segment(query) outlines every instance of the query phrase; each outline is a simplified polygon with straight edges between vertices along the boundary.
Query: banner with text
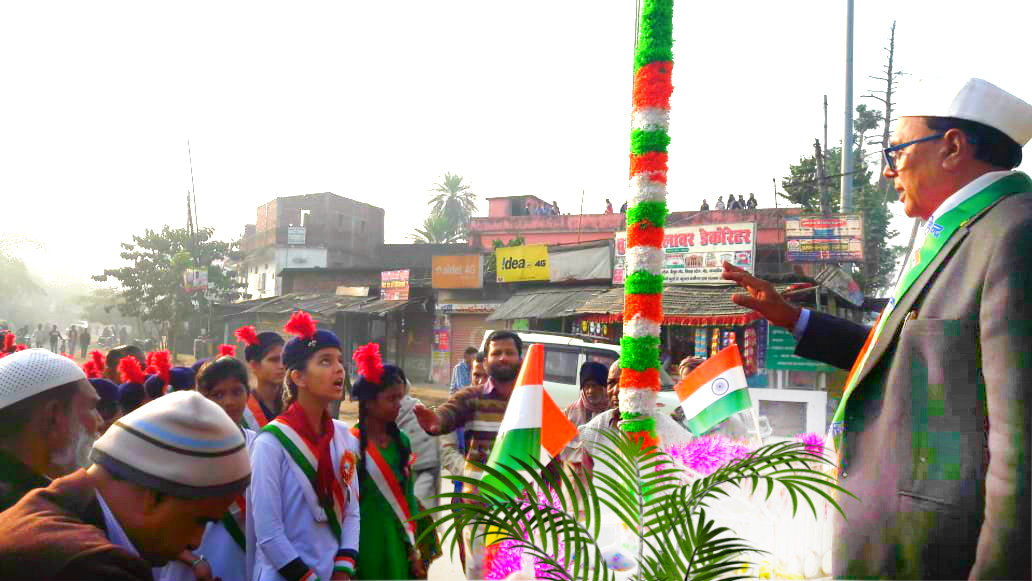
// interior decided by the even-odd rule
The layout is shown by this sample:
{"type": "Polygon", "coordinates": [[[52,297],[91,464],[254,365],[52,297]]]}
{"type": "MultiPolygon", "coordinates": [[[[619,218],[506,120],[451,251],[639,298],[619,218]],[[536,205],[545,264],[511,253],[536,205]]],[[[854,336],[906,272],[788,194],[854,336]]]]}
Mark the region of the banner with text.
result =
{"type": "Polygon", "coordinates": [[[809,215],[785,219],[787,256],[786,262],[864,262],[864,254],[863,219],[861,214],[844,214],[831,216],[809,215]]]}
{"type": "Polygon", "coordinates": [[[550,281],[550,274],[547,245],[525,245],[512,247],[500,247],[495,250],[496,262],[497,282],[507,283],[529,281],[550,281]]]}
{"type": "MultiPolygon", "coordinates": [[[[662,273],[666,284],[688,284],[726,282],[720,277],[724,261],[754,273],[755,251],[755,223],[732,223],[728,224],[696,225],[666,229],[663,242],[664,262],[662,273]]],[[[615,237],[615,258],[613,284],[624,284],[626,254],[626,232],[616,232],[615,237]]]]}
{"type": "Polygon", "coordinates": [[[432,256],[432,289],[479,289],[483,287],[483,278],[482,255],[476,254],[474,255],[439,256],[432,256]]]}
{"type": "Polygon", "coordinates": [[[186,269],[184,272],[184,288],[185,292],[206,291],[208,288],[208,273],[207,269],[186,269]]]}
{"type": "Polygon", "coordinates": [[[381,285],[380,294],[381,300],[394,301],[409,300],[409,269],[403,269],[405,270],[381,271],[381,285]]]}

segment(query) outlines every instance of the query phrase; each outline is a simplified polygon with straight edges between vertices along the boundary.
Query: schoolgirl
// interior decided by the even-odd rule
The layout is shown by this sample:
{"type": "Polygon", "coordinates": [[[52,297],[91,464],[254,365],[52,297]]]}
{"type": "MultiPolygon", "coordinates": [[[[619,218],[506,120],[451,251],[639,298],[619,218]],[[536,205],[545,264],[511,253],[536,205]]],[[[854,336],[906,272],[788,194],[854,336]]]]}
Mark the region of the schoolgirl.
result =
{"type": "Polygon", "coordinates": [[[343,422],[331,419],[327,411],[329,404],[342,398],[344,393],[344,366],[340,340],[331,332],[318,329],[308,312],[294,312],[284,330],[295,336],[283,348],[283,363],[287,370],[285,381],[286,410],[261,429],[252,447],[252,478],[247,507],[248,555],[253,555],[253,571],[248,572],[247,579],[285,581],[354,579],[359,552],[359,490],[355,476],[359,443],[343,422]]]}
{"type": "Polygon", "coordinates": [[[396,424],[406,391],[406,379],[403,371],[394,365],[382,365],[378,344],[371,343],[358,349],[353,357],[360,376],[351,391],[359,403],[359,424],[351,430],[366,452],[359,463],[359,477],[363,523],[361,530],[361,545],[377,548],[376,552],[363,552],[359,562],[359,579],[426,579],[429,562],[440,552],[433,541],[417,545],[416,540],[422,530],[410,518],[421,511],[414,493],[414,480],[411,468],[414,460],[409,439],[396,424]]]}

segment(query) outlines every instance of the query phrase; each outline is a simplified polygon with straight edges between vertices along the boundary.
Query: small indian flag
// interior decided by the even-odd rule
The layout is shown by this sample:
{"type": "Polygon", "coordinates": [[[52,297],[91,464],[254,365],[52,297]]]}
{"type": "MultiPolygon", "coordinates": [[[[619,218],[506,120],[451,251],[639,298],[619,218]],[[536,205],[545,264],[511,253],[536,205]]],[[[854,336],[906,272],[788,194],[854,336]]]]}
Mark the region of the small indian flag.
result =
{"type": "Polygon", "coordinates": [[[701,435],[734,414],[752,408],[742,361],[737,345],[731,344],[699,366],[674,387],[685,415],[688,428],[697,436],[701,435]]]}
{"type": "MultiPolygon", "coordinates": [[[[495,468],[504,465],[517,470],[523,470],[514,458],[532,465],[532,457],[547,465],[577,434],[577,429],[543,388],[544,353],[542,344],[530,345],[523,363],[490,455],[486,465],[495,468]]],[[[504,484],[486,473],[482,480],[504,490],[504,484]]]]}

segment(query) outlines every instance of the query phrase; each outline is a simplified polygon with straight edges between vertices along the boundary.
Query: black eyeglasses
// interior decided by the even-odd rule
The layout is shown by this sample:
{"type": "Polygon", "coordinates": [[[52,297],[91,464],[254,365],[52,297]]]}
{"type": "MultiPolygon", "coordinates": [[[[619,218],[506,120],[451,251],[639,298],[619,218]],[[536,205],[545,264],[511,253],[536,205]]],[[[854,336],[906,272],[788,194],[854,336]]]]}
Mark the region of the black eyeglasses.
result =
{"type": "Polygon", "coordinates": [[[893,172],[897,171],[896,164],[898,152],[912,145],[938,139],[945,137],[945,133],[940,133],[889,147],[882,150],[883,156],[888,166],[893,172]]]}

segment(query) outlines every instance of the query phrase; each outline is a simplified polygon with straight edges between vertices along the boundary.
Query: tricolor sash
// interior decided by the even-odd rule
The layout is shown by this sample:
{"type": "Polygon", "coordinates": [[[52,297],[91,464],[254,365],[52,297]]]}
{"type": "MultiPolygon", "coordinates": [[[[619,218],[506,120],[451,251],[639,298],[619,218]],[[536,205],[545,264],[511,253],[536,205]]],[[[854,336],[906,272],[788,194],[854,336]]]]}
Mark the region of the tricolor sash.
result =
{"type": "Polygon", "coordinates": [[[244,534],[246,509],[246,501],[244,495],[238,495],[230,505],[228,510],[221,520],[221,522],[227,531],[240,548],[246,552],[246,538],[244,534]]]}
{"type": "Polygon", "coordinates": [[[921,247],[915,252],[913,262],[897,285],[892,297],[870,333],[847,379],[842,398],[831,423],[830,434],[843,469],[845,463],[842,446],[845,428],[844,420],[847,402],[868,363],[868,358],[881,336],[896,306],[933,261],[937,255],[947,244],[953,235],[964,227],[974,218],[1005,196],[1016,193],[1032,191],[1032,180],[1024,173],[1016,172],[994,182],[936,219],[927,226],[928,232],[921,247]]]}
{"type": "Polygon", "coordinates": [[[282,419],[278,417],[261,429],[275,436],[293,461],[292,465],[316,519],[320,521],[325,520],[339,542],[342,536],[342,522],[346,501],[343,489],[335,470],[332,489],[333,502],[331,506],[319,502],[316,492],[316,476],[318,468],[317,449],[301,436],[282,419]]]}
{"type": "Polygon", "coordinates": [[[244,414],[244,420],[248,427],[255,430],[259,430],[263,428],[268,424],[269,420],[253,392],[248,398],[244,414]]]}
{"type": "MultiPolygon", "coordinates": [[[[395,515],[401,523],[410,546],[415,547],[416,527],[415,523],[411,521],[411,513],[402,487],[391,467],[375,444],[369,442],[365,454],[367,472],[381,494],[387,501],[395,515]]],[[[352,428],[352,434],[361,439],[357,428],[352,428]]]]}

